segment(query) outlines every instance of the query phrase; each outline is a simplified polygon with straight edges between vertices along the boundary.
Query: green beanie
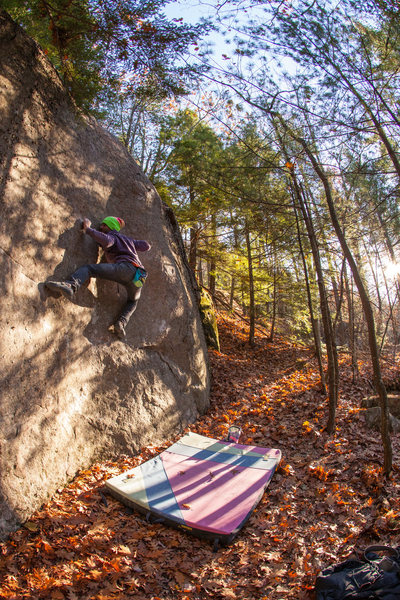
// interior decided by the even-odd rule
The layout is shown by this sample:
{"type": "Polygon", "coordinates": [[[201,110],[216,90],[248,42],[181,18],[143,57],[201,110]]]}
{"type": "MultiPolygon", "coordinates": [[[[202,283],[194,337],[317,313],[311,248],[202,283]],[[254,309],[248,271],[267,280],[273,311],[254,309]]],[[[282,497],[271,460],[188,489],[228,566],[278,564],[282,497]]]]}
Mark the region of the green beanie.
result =
{"type": "Polygon", "coordinates": [[[107,216],[109,217],[104,218],[102,222],[112,230],[119,231],[125,225],[124,221],[120,218],[112,216],[107,216]]]}

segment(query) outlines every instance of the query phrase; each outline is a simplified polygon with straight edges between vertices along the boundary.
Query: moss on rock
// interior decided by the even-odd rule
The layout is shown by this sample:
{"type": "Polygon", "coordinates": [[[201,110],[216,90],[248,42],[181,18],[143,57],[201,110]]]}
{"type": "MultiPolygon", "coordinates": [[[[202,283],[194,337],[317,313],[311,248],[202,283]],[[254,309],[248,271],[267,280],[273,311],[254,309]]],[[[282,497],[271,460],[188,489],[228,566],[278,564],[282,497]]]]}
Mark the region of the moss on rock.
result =
{"type": "Polygon", "coordinates": [[[211,296],[204,288],[201,288],[200,301],[200,311],[202,323],[207,343],[208,346],[214,348],[218,351],[220,351],[220,347],[216,315],[211,296]]]}

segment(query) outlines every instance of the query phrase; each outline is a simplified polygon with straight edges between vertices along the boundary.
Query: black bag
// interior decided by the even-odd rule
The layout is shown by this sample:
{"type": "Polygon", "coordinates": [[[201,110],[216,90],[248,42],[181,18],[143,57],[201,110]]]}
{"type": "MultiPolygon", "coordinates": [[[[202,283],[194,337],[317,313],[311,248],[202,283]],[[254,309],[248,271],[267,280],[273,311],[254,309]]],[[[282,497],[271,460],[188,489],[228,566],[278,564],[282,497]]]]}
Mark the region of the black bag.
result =
{"type": "Polygon", "coordinates": [[[323,570],[317,577],[315,586],[316,600],[400,600],[400,546],[396,548],[376,545],[368,547],[364,552],[361,559],[351,559],[323,570]]]}

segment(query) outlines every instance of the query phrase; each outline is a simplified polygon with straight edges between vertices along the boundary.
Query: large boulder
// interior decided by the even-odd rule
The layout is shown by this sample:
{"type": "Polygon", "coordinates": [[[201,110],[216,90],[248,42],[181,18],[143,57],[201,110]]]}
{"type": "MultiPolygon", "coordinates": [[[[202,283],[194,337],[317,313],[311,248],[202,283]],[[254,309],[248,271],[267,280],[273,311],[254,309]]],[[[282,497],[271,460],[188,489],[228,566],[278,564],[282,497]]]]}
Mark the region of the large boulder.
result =
{"type": "MultiPolygon", "coordinates": [[[[387,393],[388,407],[391,414],[397,418],[400,418],[400,393],[387,393]]],[[[362,399],[361,403],[361,407],[364,408],[378,407],[380,405],[379,401],[379,397],[377,395],[373,395],[362,399]]]]}
{"type": "MultiPolygon", "coordinates": [[[[380,431],[381,427],[381,408],[378,406],[372,406],[372,407],[365,409],[364,415],[366,424],[368,428],[373,430],[380,431]]],[[[389,433],[400,433],[400,420],[396,417],[389,413],[389,433]]]]}
{"type": "MultiPolygon", "coordinates": [[[[361,407],[365,409],[364,414],[367,427],[371,429],[380,430],[381,424],[381,412],[379,398],[376,394],[362,399],[361,403],[361,407]]],[[[400,433],[400,395],[388,393],[387,396],[389,412],[389,431],[392,433],[400,433]]]]}
{"type": "Polygon", "coordinates": [[[0,335],[1,354],[0,451],[0,537],[5,537],[80,469],[103,457],[113,457],[121,453],[136,453],[144,444],[157,443],[194,421],[208,407],[209,381],[206,346],[200,320],[196,287],[184,257],[183,246],[172,212],[164,206],[151,183],[119,142],[95,122],[80,115],[68,97],[59,78],[39,47],[0,9],[0,267],[1,287],[0,335]],[[110,282],[93,282],[78,293],[74,302],[48,294],[43,284],[47,279],[65,277],[81,264],[98,261],[97,244],[81,233],[79,220],[86,215],[96,223],[106,215],[118,215],[126,221],[126,234],[152,243],[151,252],[141,255],[149,274],[137,309],[128,326],[126,341],[119,341],[108,330],[125,299],[125,289],[110,282]]]}

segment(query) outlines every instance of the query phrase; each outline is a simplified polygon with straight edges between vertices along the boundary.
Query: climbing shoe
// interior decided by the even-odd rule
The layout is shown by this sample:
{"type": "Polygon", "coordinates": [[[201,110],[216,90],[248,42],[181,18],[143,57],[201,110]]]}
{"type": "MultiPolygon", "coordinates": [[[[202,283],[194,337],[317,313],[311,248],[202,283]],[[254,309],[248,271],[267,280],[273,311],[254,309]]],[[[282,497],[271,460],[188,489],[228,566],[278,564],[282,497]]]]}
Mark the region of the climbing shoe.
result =
{"type": "Polygon", "coordinates": [[[119,339],[124,339],[126,336],[126,334],[124,326],[121,322],[117,321],[114,325],[114,332],[119,339]]]}
{"type": "Polygon", "coordinates": [[[69,299],[71,299],[74,297],[75,291],[70,283],[66,282],[61,282],[49,281],[45,283],[45,286],[49,289],[53,291],[59,292],[63,295],[69,299]]]}

